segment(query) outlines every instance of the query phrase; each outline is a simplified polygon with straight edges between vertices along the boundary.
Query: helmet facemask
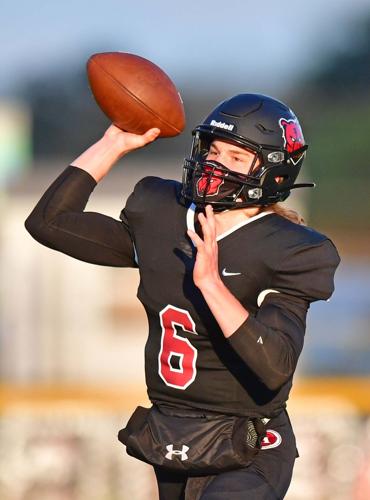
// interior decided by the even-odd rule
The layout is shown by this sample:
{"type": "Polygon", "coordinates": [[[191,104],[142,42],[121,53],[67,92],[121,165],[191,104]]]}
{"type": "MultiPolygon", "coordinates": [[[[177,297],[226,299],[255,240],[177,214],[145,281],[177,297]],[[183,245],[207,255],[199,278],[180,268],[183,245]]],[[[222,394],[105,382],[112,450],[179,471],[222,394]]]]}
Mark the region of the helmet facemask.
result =
{"type": "MultiPolygon", "coordinates": [[[[203,206],[207,204],[212,204],[215,210],[222,210],[233,207],[237,200],[244,200],[244,190],[250,183],[249,176],[231,170],[218,161],[210,160],[206,160],[213,138],[196,131],[193,141],[192,150],[190,158],[186,158],[184,163],[183,186],[184,186],[183,193],[184,197],[193,200],[196,205],[203,206]]],[[[250,169],[252,170],[257,160],[257,155],[250,169]]],[[[255,184],[250,185],[255,187],[255,184]]]]}

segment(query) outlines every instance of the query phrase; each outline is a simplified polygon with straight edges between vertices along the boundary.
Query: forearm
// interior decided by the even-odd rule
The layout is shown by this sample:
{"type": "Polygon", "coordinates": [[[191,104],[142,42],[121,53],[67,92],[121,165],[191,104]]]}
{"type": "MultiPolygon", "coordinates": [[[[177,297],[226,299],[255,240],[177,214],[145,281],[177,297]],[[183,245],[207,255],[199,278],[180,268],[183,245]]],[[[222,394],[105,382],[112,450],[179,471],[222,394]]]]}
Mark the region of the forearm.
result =
{"type": "Polygon", "coordinates": [[[252,317],[237,299],[220,280],[202,284],[201,291],[211,311],[225,336],[235,351],[245,363],[269,389],[276,390],[286,382],[294,371],[303,343],[307,307],[304,303],[291,301],[279,294],[269,298],[261,308],[256,317],[252,317]]]}
{"type": "Polygon", "coordinates": [[[119,159],[124,156],[126,152],[122,150],[118,142],[113,138],[105,135],[85,151],[70,164],[73,166],[78,167],[86,171],[98,182],[108,173],[119,159]]]}
{"type": "Polygon", "coordinates": [[[285,383],[293,374],[303,345],[305,329],[305,323],[308,305],[306,302],[281,294],[274,293],[267,296],[256,316],[250,316],[228,339],[230,344],[240,357],[269,389],[275,390],[285,383]]]}
{"type": "Polygon", "coordinates": [[[96,181],[86,172],[79,168],[69,167],[60,174],[43,195],[25,222],[26,229],[41,244],[81,260],[96,264],[112,266],[129,267],[135,266],[133,246],[128,229],[123,223],[102,214],[84,211],[90,195],[96,185],[96,181]]]}
{"type": "Polygon", "coordinates": [[[249,317],[228,339],[230,344],[244,362],[270,390],[276,390],[282,386],[291,376],[295,369],[299,353],[296,352],[289,337],[282,331],[276,330],[262,323],[254,317],[249,317]]]}
{"type": "Polygon", "coordinates": [[[140,135],[124,132],[112,124],[105,133],[103,137],[85,151],[70,164],[80,168],[87,172],[98,182],[110,171],[117,161],[128,153],[144,146],[153,141],[158,137],[160,130],[156,128],[149,129],[146,133],[140,135]]]}
{"type": "Polygon", "coordinates": [[[205,283],[203,283],[200,289],[205,300],[212,313],[219,325],[225,337],[226,338],[230,337],[244,322],[248,318],[249,314],[247,310],[243,306],[224,284],[221,279],[205,283]]]}
{"type": "Polygon", "coordinates": [[[188,234],[197,248],[197,254],[193,272],[194,283],[200,290],[223,333],[226,338],[230,336],[247,318],[249,313],[236,298],[227,288],[222,281],[219,274],[218,263],[218,247],[216,237],[216,223],[212,207],[208,205],[205,209],[205,214],[199,212],[198,219],[201,225],[204,240],[194,231],[188,229],[188,234]]]}
{"type": "Polygon", "coordinates": [[[74,213],[81,213],[83,212],[91,194],[97,184],[92,176],[80,169],[69,166],[56,178],[41,197],[26,221],[26,227],[30,226],[36,229],[38,225],[49,225],[56,221],[57,217],[63,214],[74,213]]]}
{"type": "Polygon", "coordinates": [[[71,163],[69,167],[54,181],[41,198],[25,223],[26,228],[33,237],[42,244],[84,261],[102,265],[130,267],[136,265],[134,258],[134,250],[130,230],[127,224],[101,214],[84,211],[90,194],[96,185],[110,170],[119,159],[129,152],[142,147],[156,139],[160,132],[157,128],[150,129],[142,135],[133,134],[121,130],[112,124],[101,138],[71,163]]]}

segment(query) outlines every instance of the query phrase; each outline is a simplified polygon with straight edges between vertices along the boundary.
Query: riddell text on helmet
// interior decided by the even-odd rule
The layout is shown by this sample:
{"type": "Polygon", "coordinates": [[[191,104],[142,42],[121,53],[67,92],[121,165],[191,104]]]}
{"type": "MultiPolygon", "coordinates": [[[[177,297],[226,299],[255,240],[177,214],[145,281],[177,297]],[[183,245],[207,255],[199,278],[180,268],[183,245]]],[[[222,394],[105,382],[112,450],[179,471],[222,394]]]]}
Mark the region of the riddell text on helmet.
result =
{"type": "Polygon", "coordinates": [[[213,126],[225,129],[231,131],[234,129],[234,125],[232,124],[228,124],[223,122],[217,121],[213,119],[210,123],[211,126],[213,126]]]}

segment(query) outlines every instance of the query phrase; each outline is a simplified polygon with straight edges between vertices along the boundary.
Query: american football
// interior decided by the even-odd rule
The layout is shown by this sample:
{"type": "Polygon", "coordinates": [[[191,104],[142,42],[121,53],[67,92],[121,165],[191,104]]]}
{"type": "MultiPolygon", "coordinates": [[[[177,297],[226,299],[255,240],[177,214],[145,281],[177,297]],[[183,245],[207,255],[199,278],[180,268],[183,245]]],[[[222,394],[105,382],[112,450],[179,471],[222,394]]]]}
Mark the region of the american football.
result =
{"type": "Polygon", "coordinates": [[[171,137],[179,134],[185,129],[185,114],[182,99],[175,85],[166,73],[152,62],[142,57],[132,54],[120,52],[108,52],[92,54],[87,63],[87,71],[90,87],[97,103],[101,109],[114,124],[125,131],[141,134],[153,127],[157,127],[161,129],[160,137],[171,137]]]}

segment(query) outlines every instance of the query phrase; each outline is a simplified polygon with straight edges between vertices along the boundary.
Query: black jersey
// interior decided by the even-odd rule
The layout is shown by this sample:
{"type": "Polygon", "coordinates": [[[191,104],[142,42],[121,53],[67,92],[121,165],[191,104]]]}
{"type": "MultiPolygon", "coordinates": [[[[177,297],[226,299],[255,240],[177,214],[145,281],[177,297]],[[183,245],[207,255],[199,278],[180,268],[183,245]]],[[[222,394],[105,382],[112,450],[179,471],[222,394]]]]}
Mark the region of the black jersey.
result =
{"type": "Polygon", "coordinates": [[[227,413],[256,416],[274,416],[285,406],[297,361],[303,345],[306,313],[311,301],[329,298],[333,290],[333,276],[339,260],[335,247],[326,237],[313,230],[293,223],[274,213],[259,214],[218,237],[220,274],[225,284],[250,313],[249,317],[231,337],[225,338],[198,288],[194,285],[192,275],[196,251],[186,231],[195,224],[196,212],[192,205],[184,205],[180,199],[180,186],[178,182],[148,176],[138,183],[121,214],[121,223],[109,217],[82,211],[96,183],[88,173],[75,167],[69,167],[46,192],[26,222],[26,227],[36,239],[45,245],[86,261],[106,265],[139,267],[140,277],[138,296],[146,311],[149,323],[149,334],[145,349],[145,365],[148,394],[152,402],[207,409],[227,413]]]}

